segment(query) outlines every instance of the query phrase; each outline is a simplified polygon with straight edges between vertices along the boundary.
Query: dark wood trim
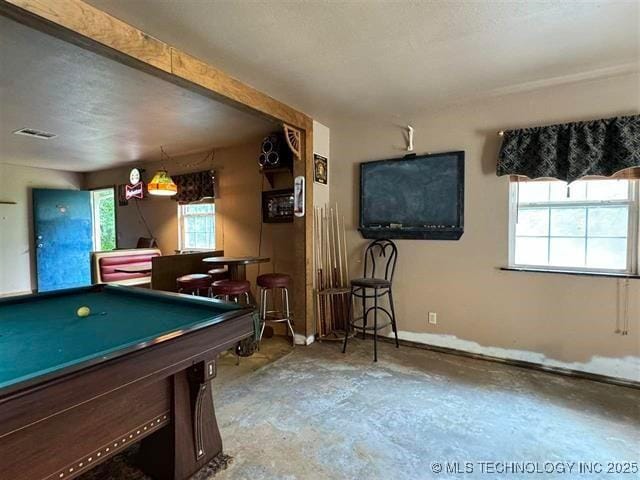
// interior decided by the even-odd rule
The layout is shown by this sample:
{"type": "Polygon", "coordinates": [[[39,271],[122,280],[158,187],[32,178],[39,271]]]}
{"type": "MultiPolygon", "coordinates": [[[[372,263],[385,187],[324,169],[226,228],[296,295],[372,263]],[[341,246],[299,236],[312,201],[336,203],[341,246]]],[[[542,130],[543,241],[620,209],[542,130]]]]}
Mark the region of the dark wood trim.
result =
{"type": "Polygon", "coordinates": [[[624,279],[640,279],[640,275],[634,274],[615,273],[607,272],[585,272],[579,271],[557,270],[551,270],[527,268],[509,267],[500,267],[501,271],[519,272],[548,274],[577,276],[624,279]]]}
{"type": "MultiPolygon", "coordinates": [[[[502,358],[488,355],[469,352],[462,350],[400,339],[399,343],[404,346],[441,353],[465,357],[480,360],[506,364],[511,366],[535,370],[553,374],[588,380],[624,387],[636,389],[640,389],[640,382],[576,370],[544,365],[539,363],[517,360],[502,358]]],[[[378,340],[395,344],[395,340],[393,338],[378,336],[378,340]]],[[[373,338],[373,334],[367,334],[367,336],[373,338]]]]}

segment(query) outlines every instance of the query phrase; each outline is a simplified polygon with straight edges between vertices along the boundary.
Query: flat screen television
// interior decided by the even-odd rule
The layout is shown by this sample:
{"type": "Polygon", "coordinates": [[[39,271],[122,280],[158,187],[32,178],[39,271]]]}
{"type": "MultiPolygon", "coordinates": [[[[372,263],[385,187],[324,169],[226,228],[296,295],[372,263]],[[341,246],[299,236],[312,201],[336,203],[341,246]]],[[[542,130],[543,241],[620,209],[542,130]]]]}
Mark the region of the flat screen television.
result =
{"type": "Polygon", "coordinates": [[[419,239],[457,240],[462,236],[464,229],[464,151],[422,155],[410,155],[400,158],[360,163],[360,215],[359,230],[364,238],[419,239]]]}

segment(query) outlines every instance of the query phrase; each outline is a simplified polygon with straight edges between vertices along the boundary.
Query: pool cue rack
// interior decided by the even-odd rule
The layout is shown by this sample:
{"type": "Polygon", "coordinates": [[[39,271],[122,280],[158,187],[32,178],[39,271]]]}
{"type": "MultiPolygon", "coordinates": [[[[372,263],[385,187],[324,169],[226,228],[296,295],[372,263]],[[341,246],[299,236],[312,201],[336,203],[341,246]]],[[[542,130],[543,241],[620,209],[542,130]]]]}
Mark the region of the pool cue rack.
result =
{"type": "Polygon", "coordinates": [[[348,262],[344,216],[340,217],[336,203],[335,207],[324,206],[314,208],[314,249],[316,334],[318,340],[344,340],[344,328],[348,321],[348,313],[350,289],[349,285],[348,262]]]}

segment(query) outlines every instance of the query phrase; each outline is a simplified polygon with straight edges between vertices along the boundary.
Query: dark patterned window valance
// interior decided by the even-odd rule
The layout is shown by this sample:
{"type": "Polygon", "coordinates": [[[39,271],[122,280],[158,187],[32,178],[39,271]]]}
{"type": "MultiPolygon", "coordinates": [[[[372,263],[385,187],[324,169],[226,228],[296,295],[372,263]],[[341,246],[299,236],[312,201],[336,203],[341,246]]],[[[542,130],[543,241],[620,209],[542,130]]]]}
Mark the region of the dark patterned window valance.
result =
{"type": "Polygon", "coordinates": [[[179,192],[172,198],[181,203],[189,203],[208,199],[212,200],[216,197],[215,186],[215,172],[211,170],[203,171],[179,175],[172,175],[173,180],[177,186],[179,192]]]}
{"type": "Polygon", "coordinates": [[[504,131],[497,168],[497,176],[508,175],[526,176],[531,179],[540,178],[554,178],[570,182],[586,176],[610,176],[622,170],[640,166],[640,114],[585,122],[577,122],[517,130],[504,131]]]}

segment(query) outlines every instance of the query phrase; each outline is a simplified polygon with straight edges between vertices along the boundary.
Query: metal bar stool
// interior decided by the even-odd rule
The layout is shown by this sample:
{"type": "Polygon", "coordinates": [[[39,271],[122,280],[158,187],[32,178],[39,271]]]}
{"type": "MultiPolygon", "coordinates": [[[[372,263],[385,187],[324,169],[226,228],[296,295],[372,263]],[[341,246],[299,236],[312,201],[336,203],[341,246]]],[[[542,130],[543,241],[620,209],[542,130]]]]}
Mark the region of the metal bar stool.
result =
{"type": "Polygon", "coordinates": [[[288,330],[291,334],[293,347],[295,347],[295,338],[290,311],[288,288],[291,283],[291,278],[288,274],[274,273],[258,275],[256,282],[260,289],[260,318],[262,323],[259,340],[260,342],[267,322],[279,323],[286,322],[288,330]],[[282,310],[275,309],[275,301],[274,294],[276,290],[280,290],[282,306],[282,310]],[[271,292],[271,296],[272,310],[268,310],[268,293],[271,292]]]}
{"type": "Polygon", "coordinates": [[[350,281],[349,324],[345,329],[345,335],[342,353],[346,352],[350,329],[361,329],[363,340],[367,331],[373,331],[374,343],[374,362],[377,362],[377,331],[391,325],[395,338],[396,347],[399,348],[397,329],[392,291],[392,281],[397,260],[397,248],[391,240],[379,239],[369,244],[365,252],[364,273],[363,278],[354,279],[350,281]],[[360,298],[362,302],[362,317],[353,318],[353,298],[360,298]],[[378,300],[386,295],[388,296],[389,304],[389,310],[380,306],[378,300]],[[389,321],[378,325],[378,311],[387,315],[389,321]],[[368,327],[368,316],[373,311],[373,327],[368,327]],[[367,307],[367,299],[373,299],[373,306],[367,307]],[[376,263],[384,268],[378,268],[379,277],[376,277],[376,263]],[[357,323],[360,319],[362,323],[357,323]]]}
{"type": "Polygon", "coordinates": [[[251,303],[249,294],[250,290],[250,282],[245,280],[232,280],[224,279],[213,282],[210,288],[211,294],[214,298],[223,299],[227,301],[232,300],[239,304],[239,300],[242,296],[245,300],[245,304],[250,305],[251,303]]]}
{"type": "Polygon", "coordinates": [[[211,275],[197,273],[193,274],[184,275],[176,279],[177,289],[178,293],[182,293],[201,296],[201,292],[205,292],[204,296],[210,296],[211,279],[211,275]]]}

